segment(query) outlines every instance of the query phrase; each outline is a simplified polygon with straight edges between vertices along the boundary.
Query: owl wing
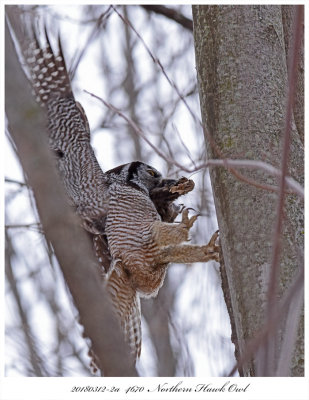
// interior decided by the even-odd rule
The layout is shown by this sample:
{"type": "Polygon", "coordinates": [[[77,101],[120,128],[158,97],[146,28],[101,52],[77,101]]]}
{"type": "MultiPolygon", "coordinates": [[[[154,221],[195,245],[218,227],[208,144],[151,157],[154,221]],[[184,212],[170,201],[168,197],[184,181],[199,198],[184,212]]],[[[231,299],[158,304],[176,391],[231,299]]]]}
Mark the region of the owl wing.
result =
{"type": "Polygon", "coordinates": [[[34,21],[31,17],[22,38],[18,40],[20,52],[23,62],[23,67],[37,100],[47,110],[49,143],[50,147],[56,156],[58,168],[71,203],[82,218],[85,230],[94,235],[104,234],[104,220],[107,211],[106,188],[104,184],[105,176],[98,163],[90,143],[90,131],[87,117],[80,103],[75,100],[68,71],[63,53],[60,37],[57,44],[51,45],[47,31],[35,27],[34,21]]]}
{"type": "Polygon", "coordinates": [[[136,360],[141,355],[141,320],[140,299],[137,292],[132,285],[126,272],[121,263],[118,262],[112,271],[107,282],[107,286],[111,296],[112,303],[118,316],[119,316],[121,324],[126,340],[130,346],[131,351],[136,360]]]}

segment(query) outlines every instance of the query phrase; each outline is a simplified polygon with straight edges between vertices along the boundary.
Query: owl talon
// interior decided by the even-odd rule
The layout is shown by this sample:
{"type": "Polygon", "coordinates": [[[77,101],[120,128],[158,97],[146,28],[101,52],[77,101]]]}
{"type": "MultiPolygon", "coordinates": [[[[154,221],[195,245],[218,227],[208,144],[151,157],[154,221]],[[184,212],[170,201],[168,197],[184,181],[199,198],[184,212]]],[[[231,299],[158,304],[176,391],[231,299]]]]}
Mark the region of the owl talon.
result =
{"type": "Polygon", "coordinates": [[[206,247],[207,247],[207,253],[210,254],[211,254],[211,259],[216,260],[214,261],[220,262],[220,248],[219,244],[216,243],[218,238],[219,238],[219,230],[217,230],[212,236],[209,242],[206,247]]]}
{"type": "Polygon", "coordinates": [[[189,216],[189,208],[185,208],[182,213],[182,219],[181,223],[185,225],[185,226],[188,230],[192,227],[194,223],[197,219],[199,215],[200,214],[193,215],[190,219],[189,216]]]}
{"type": "Polygon", "coordinates": [[[209,245],[216,247],[220,248],[219,247],[217,244],[216,246],[216,242],[219,237],[219,230],[217,230],[212,236],[209,242],[209,245]]]}

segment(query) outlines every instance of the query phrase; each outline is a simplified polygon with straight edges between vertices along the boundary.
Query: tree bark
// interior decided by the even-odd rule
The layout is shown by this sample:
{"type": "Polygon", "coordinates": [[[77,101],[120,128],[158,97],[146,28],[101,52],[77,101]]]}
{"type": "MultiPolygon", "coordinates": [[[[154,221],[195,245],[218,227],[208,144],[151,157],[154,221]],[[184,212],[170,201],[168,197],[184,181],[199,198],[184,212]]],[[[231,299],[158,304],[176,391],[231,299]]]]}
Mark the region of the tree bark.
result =
{"type": "Polygon", "coordinates": [[[142,300],[142,313],[147,322],[150,334],[157,356],[157,370],[158,376],[166,376],[164,377],[176,376],[177,358],[172,348],[170,332],[170,315],[175,299],[175,290],[169,282],[169,276],[167,275],[163,286],[160,290],[157,297],[152,299],[142,300]]]}
{"type": "MultiPolygon", "coordinates": [[[[193,14],[196,61],[202,115],[208,158],[237,158],[263,160],[281,169],[282,139],[285,115],[288,82],[287,59],[281,6],[258,5],[254,6],[193,6],[193,14]]],[[[277,197],[276,193],[256,187],[238,179],[229,170],[216,168],[210,171],[223,253],[223,288],[230,315],[237,360],[244,354],[249,339],[255,337],[264,324],[267,307],[267,295],[271,264],[272,246],[277,206],[277,197]]],[[[299,267],[299,256],[303,251],[303,203],[296,195],[287,195],[285,199],[285,217],[282,234],[282,250],[280,262],[279,298],[286,292],[299,267]]],[[[303,184],[303,146],[298,129],[302,122],[295,124],[293,119],[292,125],[289,174],[303,184]]],[[[303,322],[301,318],[289,374],[293,376],[304,376],[303,322]]],[[[259,171],[241,170],[245,176],[264,185],[277,185],[277,180],[259,171]]],[[[239,372],[247,376],[262,375],[266,373],[258,367],[258,357],[254,356],[252,360],[247,362],[239,372]]],[[[282,325],[276,337],[275,360],[276,366],[282,349],[284,334],[289,328],[282,325]]]]}
{"type": "Polygon", "coordinates": [[[64,276],[80,315],[80,321],[85,329],[85,336],[90,338],[94,349],[98,357],[105,376],[137,376],[136,370],[118,323],[112,311],[108,296],[104,289],[96,267],[97,263],[91,244],[86,234],[81,228],[79,219],[68,205],[68,201],[55,169],[54,163],[47,142],[47,135],[45,125],[46,117],[41,108],[34,102],[29,85],[18,61],[8,27],[6,23],[6,64],[5,73],[6,113],[9,123],[9,130],[16,147],[21,164],[33,191],[39,215],[46,238],[52,245],[64,276]]]}
{"type": "MultiPolygon", "coordinates": [[[[303,26],[302,27],[302,42],[300,48],[299,61],[297,73],[297,86],[295,102],[294,107],[294,116],[297,129],[303,143],[304,143],[304,41],[303,26]]],[[[291,48],[293,29],[293,19],[295,15],[295,6],[287,5],[282,6],[282,21],[286,55],[288,55],[291,48]]]]}

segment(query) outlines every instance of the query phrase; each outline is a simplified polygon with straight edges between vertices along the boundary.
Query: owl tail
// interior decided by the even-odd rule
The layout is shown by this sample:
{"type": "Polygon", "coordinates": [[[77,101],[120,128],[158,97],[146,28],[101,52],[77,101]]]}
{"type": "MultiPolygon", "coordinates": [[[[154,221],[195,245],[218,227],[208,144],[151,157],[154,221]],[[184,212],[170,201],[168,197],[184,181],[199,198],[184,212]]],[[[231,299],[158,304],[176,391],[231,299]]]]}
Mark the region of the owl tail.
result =
{"type": "Polygon", "coordinates": [[[123,330],[126,340],[130,346],[131,351],[135,359],[139,358],[141,353],[141,320],[140,301],[139,296],[136,291],[131,285],[128,277],[123,268],[118,264],[109,277],[107,283],[107,287],[111,296],[112,302],[116,312],[120,319],[121,326],[123,330]]]}

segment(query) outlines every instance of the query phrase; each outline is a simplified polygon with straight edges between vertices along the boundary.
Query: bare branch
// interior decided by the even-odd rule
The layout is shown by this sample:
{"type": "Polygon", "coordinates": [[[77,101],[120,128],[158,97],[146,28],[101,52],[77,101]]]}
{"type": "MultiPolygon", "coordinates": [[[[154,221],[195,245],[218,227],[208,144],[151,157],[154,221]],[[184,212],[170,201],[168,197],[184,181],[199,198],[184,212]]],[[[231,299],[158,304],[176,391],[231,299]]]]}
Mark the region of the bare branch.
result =
{"type": "Polygon", "coordinates": [[[76,73],[77,68],[85,54],[88,49],[89,49],[91,42],[93,42],[101,31],[103,25],[104,25],[111,14],[110,9],[111,11],[111,6],[109,6],[107,10],[99,16],[100,17],[95,20],[96,23],[85,44],[79,52],[79,54],[75,54],[74,61],[73,59],[69,74],[72,81],[76,73]]]}
{"type": "MultiPolygon", "coordinates": [[[[160,61],[152,52],[144,40],[134,27],[131,22],[118,12],[118,10],[113,6],[114,10],[117,14],[135,33],[142,43],[154,63],[158,65],[162,72],[164,76],[170,85],[176,92],[180,100],[182,101],[192,117],[194,121],[198,122],[198,123],[204,130],[206,136],[218,157],[224,159],[225,157],[214,142],[210,133],[206,127],[202,125],[202,123],[197,115],[193,111],[189,105],[185,98],[180,92],[176,85],[167,74],[164,67],[160,61]]],[[[265,190],[272,191],[278,190],[269,185],[263,185],[256,182],[244,176],[240,173],[232,168],[230,168],[230,172],[234,175],[240,180],[251,185],[265,190]]],[[[164,159],[168,162],[166,158],[164,159]]],[[[162,157],[162,153],[160,156],[162,157]]]]}
{"type": "MultiPolygon", "coordinates": [[[[197,168],[200,169],[206,166],[222,166],[229,169],[232,167],[235,168],[242,168],[262,170],[266,172],[275,177],[280,178],[282,174],[280,170],[265,162],[256,160],[248,160],[226,159],[221,160],[209,160],[203,165],[198,166],[197,168]]],[[[285,176],[285,182],[286,186],[290,188],[293,193],[297,194],[300,198],[304,198],[304,189],[296,180],[291,177],[285,176]]],[[[273,187],[273,191],[278,191],[278,187],[273,187]]]]}
{"type": "Polygon", "coordinates": [[[201,127],[202,123],[200,119],[194,112],[191,108],[186,100],[184,95],[180,93],[180,91],[175,83],[168,75],[160,60],[156,57],[147,45],[143,38],[135,28],[132,23],[125,18],[116,8],[115,6],[112,6],[114,10],[121,20],[128,25],[132,29],[139,39],[150,56],[154,63],[158,65],[161,71],[171,87],[173,88],[185,106],[189,112],[193,119],[193,120],[198,122],[201,127]]]}
{"type": "Polygon", "coordinates": [[[5,182],[9,183],[16,184],[22,187],[28,187],[28,184],[24,182],[19,181],[12,179],[8,178],[5,178],[5,182]]]}
{"type": "MultiPolygon", "coordinates": [[[[132,127],[134,132],[142,138],[158,155],[170,165],[174,165],[182,171],[189,173],[193,173],[208,167],[224,167],[232,171],[235,176],[235,168],[242,168],[262,170],[277,178],[281,178],[281,172],[280,170],[265,162],[256,160],[218,159],[211,159],[199,165],[189,168],[179,163],[174,159],[167,156],[151,142],[141,128],[137,126],[135,122],[133,121],[120,110],[100,97],[84,89],[84,91],[101,102],[107,107],[122,118],[132,127]]],[[[291,177],[286,176],[285,178],[286,186],[290,188],[292,192],[298,195],[299,197],[304,198],[304,190],[300,184],[291,177]]],[[[236,174],[237,177],[242,180],[251,185],[257,186],[262,189],[269,190],[276,192],[278,191],[278,187],[274,186],[266,185],[247,179],[242,175],[236,174]]]]}
{"type": "Polygon", "coordinates": [[[141,5],[141,8],[142,7],[148,11],[163,15],[168,18],[176,22],[181,25],[186,29],[192,32],[193,30],[193,21],[190,19],[186,17],[178,11],[174,9],[161,5],[141,5]]]}
{"type": "Polygon", "coordinates": [[[175,165],[181,169],[183,169],[181,165],[174,160],[168,157],[160,150],[153,144],[151,142],[146,136],[142,129],[137,126],[134,121],[133,121],[128,117],[120,110],[100,97],[86,90],[83,90],[91,96],[97,99],[110,109],[115,113],[120,116],[133,128],[134,132],[138,134],[157,154],[169,164],[174,165],[175,165]]]}
{"type": "Polygon", "coordinates": [[[26,229],[35,227],[39,229],[41,226],[42,225],[38,222],[33,222],[35,223],[21,224],[6,224],[5,227],[7,229],[15,229],[22,228],[26,229]]]}
{"type": "Polygon", "coordinates": [[[10,236],[6,232],[5,239],[6,243],[5,262],[6,276],[7,278],[14,297],[22,327],[23,327],[23,333],[25,340],[25,348],[28,352],[32,367],[34,376],[42,377],[46,375],[43,361],[35,342],[35,338],[33,334],[27,311],[24,307],[23,300],[19,291],[17,282],[15,277],[14,270],[13,266],[11,261],[14,254],[14,249],[11,240],[10,236]]]}

